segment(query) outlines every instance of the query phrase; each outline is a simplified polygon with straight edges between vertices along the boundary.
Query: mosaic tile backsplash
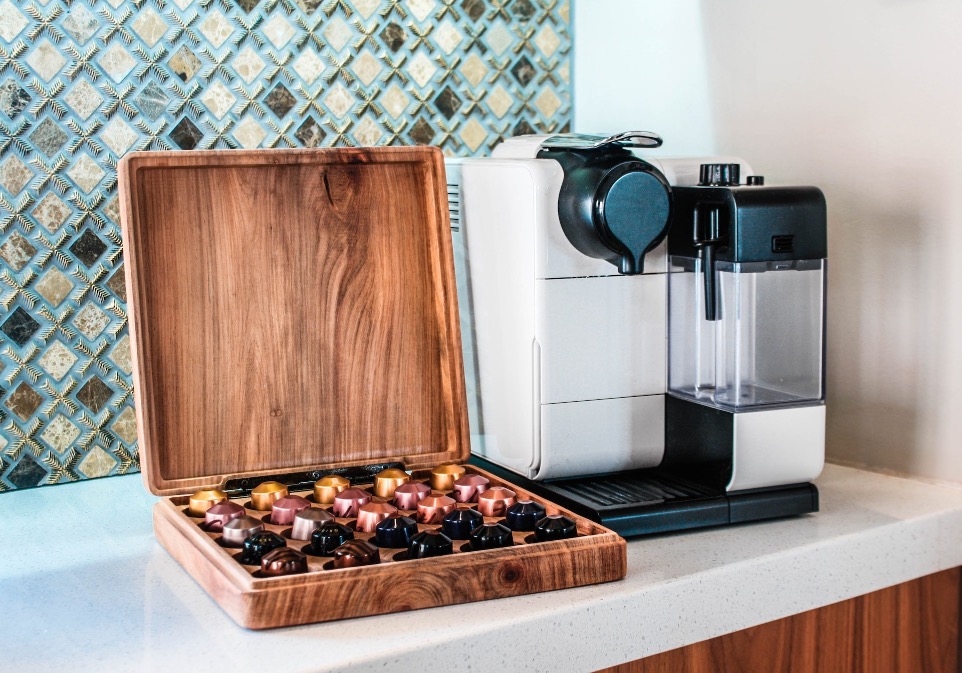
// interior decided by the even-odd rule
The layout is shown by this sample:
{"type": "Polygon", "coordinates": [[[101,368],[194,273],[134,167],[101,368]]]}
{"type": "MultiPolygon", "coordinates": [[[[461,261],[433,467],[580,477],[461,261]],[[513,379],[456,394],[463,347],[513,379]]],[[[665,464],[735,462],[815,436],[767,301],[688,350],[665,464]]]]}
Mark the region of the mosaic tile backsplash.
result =
{"type": "Polygon", "coordinates": [[[120,474],[139,469],[115,171],[119,158],[130,150],[435,144],[452,156],[482,155],[506,136],[567,130],[571,114],[569,2],[555,0],[0,0],[0,491],[120,474]]]}

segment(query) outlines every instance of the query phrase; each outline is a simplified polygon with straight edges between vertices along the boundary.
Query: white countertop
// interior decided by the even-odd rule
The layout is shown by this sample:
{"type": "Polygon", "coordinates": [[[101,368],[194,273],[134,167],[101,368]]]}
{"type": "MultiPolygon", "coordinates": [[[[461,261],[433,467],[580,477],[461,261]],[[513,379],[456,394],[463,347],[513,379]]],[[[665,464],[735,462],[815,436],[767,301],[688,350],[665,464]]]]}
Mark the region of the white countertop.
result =
{"type": "Polygon", "coordinates": [[[230,671],[383,671],[387,670],[592,671],[801,612],[962,564],[962,490],[828,465],[818,482],[822,512],[805,517],[634,540],[628,544],[628,577],[621,582],[492,601],[309,626],[254,632],[237,627],[153,539],[150,514],[153,497],[147,494],[138,475],[0,494],[0,632],[3,636],[2,662],[12,670],[135,671],[211,669],[230,671]]]}

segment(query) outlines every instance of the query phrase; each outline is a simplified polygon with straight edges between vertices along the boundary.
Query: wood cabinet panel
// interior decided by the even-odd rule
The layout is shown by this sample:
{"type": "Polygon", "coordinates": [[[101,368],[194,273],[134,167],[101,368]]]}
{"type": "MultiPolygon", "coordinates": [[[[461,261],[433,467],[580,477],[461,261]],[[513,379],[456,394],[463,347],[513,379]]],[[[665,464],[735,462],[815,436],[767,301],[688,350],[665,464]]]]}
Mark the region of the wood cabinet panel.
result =
{"type": "Polygon", "coordinates": [[[839,603],[604,670],[601,673],[960,673],[960,569],[956,568],[839,603]]]}

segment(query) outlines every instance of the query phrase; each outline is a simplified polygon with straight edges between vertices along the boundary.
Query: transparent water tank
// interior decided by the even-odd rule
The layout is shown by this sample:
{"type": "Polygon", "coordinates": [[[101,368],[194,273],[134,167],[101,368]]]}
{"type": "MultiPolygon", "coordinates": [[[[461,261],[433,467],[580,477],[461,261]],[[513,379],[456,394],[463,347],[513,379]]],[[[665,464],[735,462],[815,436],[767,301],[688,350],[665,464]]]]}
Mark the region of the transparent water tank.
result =
{"type": "Polygon", "coordinates": [[[776,405],[798,405],[818,403],[824,400],[824,329],[825,259],[740,262],[715,261],[715,320],[706,320],[704,274],[700,257],[670,256],[669,293],[669,389],[672,394],[733,411],[776,405]]]}

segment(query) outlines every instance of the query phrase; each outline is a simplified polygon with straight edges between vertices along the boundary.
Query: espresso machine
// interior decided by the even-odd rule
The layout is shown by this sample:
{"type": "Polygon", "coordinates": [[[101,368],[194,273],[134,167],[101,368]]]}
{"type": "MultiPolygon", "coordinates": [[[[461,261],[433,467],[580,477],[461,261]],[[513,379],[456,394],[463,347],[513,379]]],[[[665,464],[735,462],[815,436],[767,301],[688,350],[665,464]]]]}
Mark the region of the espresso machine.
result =
{"type": "Polygon", "coordinates": [[[818,188],[770,186],[743,161],[732,157],[665,159],[644,154],[662,139],[644,131],[607,137],[574,135],[515,137],[496,147],[491,158],[448,160],[449,192],[462,255],[459,275],[464,336],[469,385],[478,402],[471,419],[473,461],[499,475],[525,478],[524,486],[628,536],[817,512],[819,495],[810,481],[821,472],[824,456],[824,314],[826,226],[825,201],[818,188]]]}

